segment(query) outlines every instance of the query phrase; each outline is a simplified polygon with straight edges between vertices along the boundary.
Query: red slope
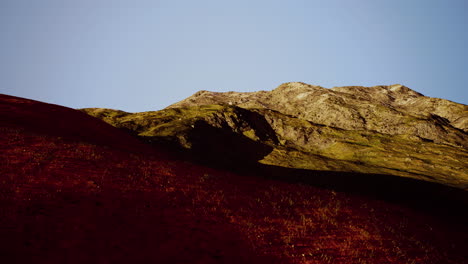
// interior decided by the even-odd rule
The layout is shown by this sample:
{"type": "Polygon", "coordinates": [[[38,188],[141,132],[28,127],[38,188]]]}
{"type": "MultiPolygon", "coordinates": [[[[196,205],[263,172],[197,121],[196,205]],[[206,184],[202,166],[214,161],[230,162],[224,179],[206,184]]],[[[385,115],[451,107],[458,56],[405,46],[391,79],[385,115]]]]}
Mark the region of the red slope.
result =
{"type": "Polygon", "coordinates": [[[343,193],[338,193],[309,186],[236,175],[164,158],[162,154],[153,155],[150,149],[133,138],[101,122],[74,110],[19,98],[0,96],[0,103],[0,263],[271,263],[275,262],[284,263],[464,263],[468,239],[466,226],[436,216],[420,213],[403,206],[343,193]]]}
{"type": "Polygon", "coordinates": [[[224,261],[231,263],[253,262],[257,259],[232,227],[226,226],[224,216],[210,213],[210,209],[187,206],[192,203],[193,189],[183,178],[173,180],[175,168],[200,174],[200,168],[169,161],[134,138],[100,121],[73,109],[2,95],[0,99],[0,160],[1,185],[0,200],[0,263],[171,263],[175,262],[206,263],[224,261]]]}
{"type": "Polygon", "coordinates": [[[122,131],[118,130],[107,124],[89,116],[79,111],[61,106],[0,94],[0,121],[2,127],[17,128],[29,132],[51,136],[60,137],[70,140],[81,141],[123,150],[142,152],[140,151],[149,151],[148,147],[129,135],[122,131]]]}

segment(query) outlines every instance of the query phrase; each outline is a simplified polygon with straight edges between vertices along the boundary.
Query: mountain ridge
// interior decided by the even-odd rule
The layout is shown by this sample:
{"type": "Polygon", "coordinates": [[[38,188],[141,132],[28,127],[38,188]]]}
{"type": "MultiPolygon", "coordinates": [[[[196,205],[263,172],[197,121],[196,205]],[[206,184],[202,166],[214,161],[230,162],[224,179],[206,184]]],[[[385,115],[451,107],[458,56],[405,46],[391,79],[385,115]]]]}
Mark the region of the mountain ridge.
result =
{"type": "Polygon", "coordinates": [[[217,92],[201,91],[177,103],[171,105],[166,108],[173,108],[186,106],[221,103],[235,105],[246,108],[266,108],[297,116],[316,123],[340,127],[346,129],[367,129],[376,128],[380,132],[392,132],[376,126],[365,126],[373,118],[369,112],[373,110],[382,114],[398,114],[402,111],[408,112],[416,118],[427,118],[431,113],[442,117],[450,121],[452,126],[467,132],[468,128],[466,121],[468,114],[468,106],[442,99],[426,97],[419,93],[399,84],[395,85],[367,87],[353,86],[335,87],[330,89],[298,82],[282,84],[270,92],[264,91],[244,93],[234,92],[221,93],[217,92]],[[342,121],[337,123],[336,119],[343,119],[349,118],[356,123],[349,124],[342,121]],[[342,118],[337,115],[337,110],[344,110],[342,118]],[[375,108],[380,106],[388,109],[375,108]],[[381,112],[385,110],[390,113],[381,112]],[[462,112],[463,116],[458,115],[462,112]]]}

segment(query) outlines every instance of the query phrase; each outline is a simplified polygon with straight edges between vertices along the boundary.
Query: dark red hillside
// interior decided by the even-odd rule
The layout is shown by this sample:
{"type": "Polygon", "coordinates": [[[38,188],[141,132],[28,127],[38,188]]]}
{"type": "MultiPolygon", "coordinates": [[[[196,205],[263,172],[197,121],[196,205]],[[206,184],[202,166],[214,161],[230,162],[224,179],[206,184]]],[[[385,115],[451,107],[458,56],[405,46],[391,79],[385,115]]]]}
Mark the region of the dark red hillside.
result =
{"type": "Polygon", "coordinates": [[[0,94],[0,122],[3,128],[5,127],[18,129],[26,132],[58,137],[64,139],[91,143],[102,146],[107,146],[117,149],[141,152],[142,150],[155,152],[126,133],[115,129],[111,126],[79,111],[57,105],[44,103],[32,100],[19,98],[6,95],[0,94]]]}
{"type": "Polygon", "coordinates": [[[239,175],[196,165],[186,161],[167,158],[123,132],[77,111],[63,107],[1,95],[0,107],[0,263],[464,263],[467,258],[467,228],[463,220],[433,214],[402,205],[359,195],[325,189],[303,184],[239,175]]]}

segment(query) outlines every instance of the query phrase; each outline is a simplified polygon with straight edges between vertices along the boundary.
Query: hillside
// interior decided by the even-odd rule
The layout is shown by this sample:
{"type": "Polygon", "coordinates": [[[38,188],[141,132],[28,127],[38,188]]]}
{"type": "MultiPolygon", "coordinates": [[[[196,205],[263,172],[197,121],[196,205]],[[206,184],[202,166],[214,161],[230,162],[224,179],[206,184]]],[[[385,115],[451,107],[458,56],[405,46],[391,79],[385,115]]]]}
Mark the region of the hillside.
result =
{"type": "MultiPolygon", "coordinates": [[[[466,191],[437,184],[391,176],[358,174],[315,172],[315,176],[338,181],[328,187],[322,187],[299,177],[301,173],[292,169],[275,167],[276,175],[260,174],[256,171],[240,174],[198,165],[176,151],[168,152],[156,144],[148,145],[124,132],[79,111],[63,107],[0,94],[0,263],[344,263],[462,263],[467,259],[468,215],[464,209],[468,205],[466,191]],[[337,184],[342,176],[365,181],[378,178],[381,185],[362,185],[354,191],[342,191],[337,184]]],[[[277,142],[272,131],[265,127],[265,134],[255,134],[265,142],[277,142]]],[[[230,109],[245,114],[251,111],[223,106],[209,106],[216,114],[219,109],[230,109]]],[[[116,111],[106,113],[108,120],[127,113],[116,111]]],[[[144,118],[145,122],[151,123],[153,119],[144,118]]],[[[181,109],[167,109],[176,113],[181,109]]]]}
{"type": "Polygon", "coordinates": [[[210,164],[216,163],[230,168],[275,166],[302,170],[393,175],[435,182],[468,190],[468,106],[441,99],[427,97],[401,85],[366,87],[337,87],[329,89],[302,83],[286,83],[273,90],[247,93],[233,92],[221,93],[202,91],[161,111],[130,113],[116,110],[95,108],[81,110],[155,144],[177,147],[210,164]]]}

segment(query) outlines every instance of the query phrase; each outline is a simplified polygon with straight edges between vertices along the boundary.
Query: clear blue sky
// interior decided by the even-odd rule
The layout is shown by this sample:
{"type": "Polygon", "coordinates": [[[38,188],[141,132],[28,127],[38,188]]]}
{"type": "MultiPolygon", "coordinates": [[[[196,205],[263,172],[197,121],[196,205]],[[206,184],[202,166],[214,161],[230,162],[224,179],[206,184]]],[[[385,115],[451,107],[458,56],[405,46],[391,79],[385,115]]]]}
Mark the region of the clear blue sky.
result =
{"type": "Polygon", "coordinates": [[[334,86],[355,85],[369,86],[401,83],[428,96],[443,98],[468,105],[468,1],[464,0],[305,0],[301,1],[249,0],[224,1],[216,0],[179,1],[175,0],[106,0],[0,0],[0,92],[76,108],[89,107],[106,107],[135,112],[161,109],[200,90],[223,91],[244,91],[271,90],[284,82],[301,81],[330,88],[334,86]]]}

